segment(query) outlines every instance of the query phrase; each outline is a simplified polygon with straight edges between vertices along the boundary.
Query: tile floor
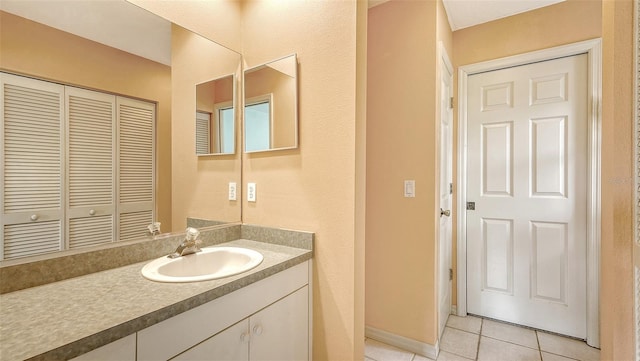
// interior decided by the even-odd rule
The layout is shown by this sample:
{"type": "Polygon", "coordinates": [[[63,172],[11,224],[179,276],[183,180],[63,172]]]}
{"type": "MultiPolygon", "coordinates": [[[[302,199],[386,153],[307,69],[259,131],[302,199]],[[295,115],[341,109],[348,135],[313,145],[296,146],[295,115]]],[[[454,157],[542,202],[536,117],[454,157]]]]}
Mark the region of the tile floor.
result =
{"type": "MultiPolygon", "coordinates": [[[[440,345],[440,352],[437,361],[467,361],[471,360],[486,361],[598,361],[600,356],[600,351],[589,346],[584,342],[576,340],[495,321],[471,316],[461,317],[450,315],[440,345]]],[[[372,339],[365,339],[365,361],[426,361],[430,359],[385,344],[372,339]]]]}

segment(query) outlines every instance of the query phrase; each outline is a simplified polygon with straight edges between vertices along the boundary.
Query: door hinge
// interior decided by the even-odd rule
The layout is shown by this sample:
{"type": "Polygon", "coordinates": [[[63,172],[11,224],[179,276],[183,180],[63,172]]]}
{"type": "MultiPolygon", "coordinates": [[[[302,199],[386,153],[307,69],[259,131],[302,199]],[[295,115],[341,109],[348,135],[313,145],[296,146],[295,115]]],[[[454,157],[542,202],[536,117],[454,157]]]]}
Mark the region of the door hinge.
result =
{"type": "Polygon", "coordinates": [[[453,271],[450,267],[449,272],[449,279],[450,281],[453,280],[453,271]]]}
{"type": "Polygon", "coordinates": [[[475,202],[467,202],[466,207],[467,210],[475,210],[475,202]]]}
{"type": "Polygon", "coordinates": [[[450,109],[453,109],[454,105],[454,98],[452,97],[450,97],[449,106],[450,109]]]}
{"type": "Polygon", "coordinates": [[[453,183],[450,183],[449,186],[449,193],[452,194],[453,194],[453,183]]]}

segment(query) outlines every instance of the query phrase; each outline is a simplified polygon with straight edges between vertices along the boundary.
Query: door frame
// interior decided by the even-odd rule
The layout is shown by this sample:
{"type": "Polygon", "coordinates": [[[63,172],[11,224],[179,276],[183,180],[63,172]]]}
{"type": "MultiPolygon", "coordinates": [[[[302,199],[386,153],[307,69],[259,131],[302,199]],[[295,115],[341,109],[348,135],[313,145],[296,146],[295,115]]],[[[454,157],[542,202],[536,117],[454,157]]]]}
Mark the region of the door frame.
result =
{"type": "Polygon", "coordinates": [[[456,224],[457,234],[457,316],[467,316],[467,239],[466,229],[467,149],[467,113],[468,77],[474,74],[580,54],[588,54],[588,73],[589,77],[587,86],[588,102],[588,132],[587,227],[587,313],[586,317],[587,327],[587,344],[599,348],[599,306],[600,274],[601,180],[601,83],[602,71],[601,38],[584,41],[503,58],[462,66],[458,70],[458,140],[456,150],[458,155],[457,178],[457,220],[456,224]]]}

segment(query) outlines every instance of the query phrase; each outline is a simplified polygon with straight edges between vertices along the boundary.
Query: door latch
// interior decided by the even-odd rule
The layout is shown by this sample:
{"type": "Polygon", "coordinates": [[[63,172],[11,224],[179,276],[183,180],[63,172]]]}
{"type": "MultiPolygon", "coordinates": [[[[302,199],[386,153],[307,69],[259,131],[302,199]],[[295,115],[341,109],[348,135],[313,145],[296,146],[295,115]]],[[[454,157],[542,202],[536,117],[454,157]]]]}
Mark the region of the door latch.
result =
{"type": "Polygon", "coordinates": [[[475,210],[475,202],[467,202],[466,206],[466,210],[475,210]]]}

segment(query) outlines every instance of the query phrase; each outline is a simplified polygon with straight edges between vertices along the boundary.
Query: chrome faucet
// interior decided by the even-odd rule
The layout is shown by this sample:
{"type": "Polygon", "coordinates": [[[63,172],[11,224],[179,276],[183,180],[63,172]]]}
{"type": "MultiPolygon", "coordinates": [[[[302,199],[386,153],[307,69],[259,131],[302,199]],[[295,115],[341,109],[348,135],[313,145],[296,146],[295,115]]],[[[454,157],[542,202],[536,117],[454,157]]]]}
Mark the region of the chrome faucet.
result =
{"type": "Polygon", "coordinates": [[[188,227],[186,230],[185,240],[179,245],[174,253],[168,255],[169,258],[175,258],[187,255],[196,253],[202,251],[198,246],[202,241],[198,239],[200,232],[196,228],[188,227]]]}

